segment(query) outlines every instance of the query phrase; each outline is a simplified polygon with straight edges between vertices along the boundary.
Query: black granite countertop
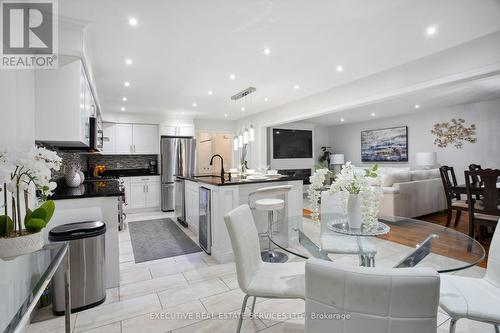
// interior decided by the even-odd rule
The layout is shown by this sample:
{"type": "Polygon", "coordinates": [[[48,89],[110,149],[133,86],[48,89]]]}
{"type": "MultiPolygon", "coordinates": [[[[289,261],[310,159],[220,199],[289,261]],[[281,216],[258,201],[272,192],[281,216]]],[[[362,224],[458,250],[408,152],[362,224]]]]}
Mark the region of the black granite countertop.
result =
{"type": "Polygon", "coordinates": [[[201,176],[191,176],[189,177],[177,176],[177,178],[202,183],[218,186],[223,186],[240,185],[260,183],[269,183],[274,182],[293,181],[298,180],[302,181],[302,178],[297,177],[285,176],[277,178],[259,179],[247,179],[245,178],[233,177],[229,182],[227,174],[224,180],[219,176],[211,175],[205,175],[201,176]]]}
{"type": "Polygon", "coordinates": [[[52,200],[75,199],[97,197],[116,197],[124,195],[124,191],[120,189],[118,180],[114,179],[109,180],[86,181],[78,187],[74,188],[67,187],[63,182],[59,182],[58,186],[55,190],[53,194],[48,198],[52,200]]]}
{"type": "Polygon", "coordinates": [[[118,178],[122,177],[151,176],[157,176],[161,175],[158,172],[154,173],[150,172],[150,170],[146,168],[144,169],[110,169],[103,172],[100,176],[105,177],[109,177],[118,178]]]}

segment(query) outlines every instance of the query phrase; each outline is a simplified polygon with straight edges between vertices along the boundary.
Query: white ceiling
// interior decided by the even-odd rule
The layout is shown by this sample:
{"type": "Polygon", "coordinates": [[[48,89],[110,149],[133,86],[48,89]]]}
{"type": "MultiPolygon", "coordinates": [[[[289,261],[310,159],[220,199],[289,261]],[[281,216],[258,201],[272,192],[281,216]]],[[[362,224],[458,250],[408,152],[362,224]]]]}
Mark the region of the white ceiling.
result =
{"type": "Polygon", "coordinates": [[[490,77],[477,80],[459,83],[444,87],[424,89],[415,93],[397,97],[393,99],[356,108],[333,113],[318,117],[304,119],[303,122],[312,124],[329,126],[346,124],[407,114],[447,108],[456,105],[488,100],[500,98],[500,75],[496,75],[490,77]]]}
{"type": "Polygon", "coordinates": [[[89,22],[86,31],[86,44],[93,68],[97,89],[104,112],[119,112],[123,105],[127,112],[159,112],[177,115],[182,113],[199,118],[224,119],[224,113],[232,119],[263,111],[388,69],[485,35],[500,29],[500,0],[379,0],[375,1],[357,0],[274,1],[266,0],[249,1],[235,0],[147,0],[59,0],[59,11],[61,15],[89,22]],[[245,112],[238,111],[228,97],[250,86],[258,88],[245,112]],[[426,36],[426,27],[436,25],[439,32],[433,37],[426,36]],[[128,17],[137,17],[138,24],[135,28],[128,25],[128,17]],[[133,60],[133,66],[125,65],[125,57],[133,60]],[[337,65],[342,65],[345,70],[339,74],[336,70],[337,65]],[[262,51],[268,46],[272,54],[264,55],[262,51]],[[237,76],[235,80],[228,79],[231,72],[237,76]],[[127,88],[122,84],[127,80],[132,85],[127,88]],[[128,98],[127,102],[120,101],[123,96],[128,98]],[[297,84],[301,86],[297,91],[293,87],[297,84]]]}

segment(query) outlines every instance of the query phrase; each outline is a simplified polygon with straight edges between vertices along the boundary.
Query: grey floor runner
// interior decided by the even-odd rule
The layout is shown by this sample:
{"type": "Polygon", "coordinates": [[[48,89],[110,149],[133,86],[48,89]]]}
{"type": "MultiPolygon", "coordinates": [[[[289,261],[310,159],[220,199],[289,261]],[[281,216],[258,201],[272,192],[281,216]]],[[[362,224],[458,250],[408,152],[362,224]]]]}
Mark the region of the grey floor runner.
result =
{"type": "Polygon", "coordinates": [[[174,221],[168,218],[166,219],[161,219],[133,222],[128,223],[131,240],[135,261],[137,263],[164,258],[197,252],[201,251],[200,247],[187,236],[174,221]]]}

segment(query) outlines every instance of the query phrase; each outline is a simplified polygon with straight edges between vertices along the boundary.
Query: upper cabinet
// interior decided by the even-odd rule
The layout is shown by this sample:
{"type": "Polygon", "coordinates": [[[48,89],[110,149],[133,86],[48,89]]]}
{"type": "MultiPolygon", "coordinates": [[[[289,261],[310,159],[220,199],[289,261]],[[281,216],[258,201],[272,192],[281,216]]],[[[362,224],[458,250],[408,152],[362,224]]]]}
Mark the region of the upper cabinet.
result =
{"type": "Polygon", "coordinates": [[[110,123],[104,123],[104,145],[103,152],[107,154],[159,154],[159,141],[158,126],[150,124],[132,124],[110,123]]]}
{"type": "Polygon", "coordinates": [[[35,76],[36,111],[35,116],[35,140],[41,141],[61,147],[88,148],[90,144],[90,117],[97,117],[97,106],[84,69],[82,62],[78,60],[53,70],[37,70],[35,76]]]}
{"type": "Polygon", "coordinates": [[[188,124],[173,125],[169,124],[162,124],[164,125],[160,125],[160,135],[165,136],[177,136],[190,137],[194,137],[195,133],[195,130],[194,125],[188,124]]]}
{"type": "Polygon", "coordinates": [[[159,154],[159,142],[158,127],[157,125],[139,124],[134,124],[132,128],[133,134],[132,133],[133,141],[133,152],[137,154],[159,154]]]}

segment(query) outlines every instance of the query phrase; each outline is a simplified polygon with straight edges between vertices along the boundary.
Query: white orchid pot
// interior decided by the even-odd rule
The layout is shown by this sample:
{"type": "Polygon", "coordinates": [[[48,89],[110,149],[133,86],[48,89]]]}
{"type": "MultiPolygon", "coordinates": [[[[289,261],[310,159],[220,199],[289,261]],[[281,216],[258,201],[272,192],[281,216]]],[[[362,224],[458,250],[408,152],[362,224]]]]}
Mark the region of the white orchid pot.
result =
{"type": "Polygon", "coordinates": [[[44,244],[43,234],[41,231],[36,233],[15,237],[9,238],[0,238],[0,258],[7,260],[12,259],[18,256],[31,253],[40,250],[44,244]]]}
{"type": "Polygon", "coordinates": [[[350,228],[357,229],[361,228],[362,222],[362,200],[359,194],[349,194],[347,205],[347,217],[348,223],[350,228]]]}

